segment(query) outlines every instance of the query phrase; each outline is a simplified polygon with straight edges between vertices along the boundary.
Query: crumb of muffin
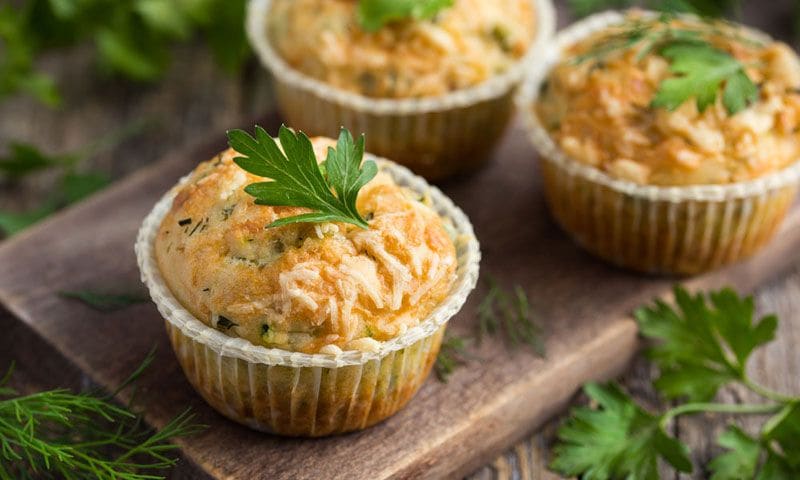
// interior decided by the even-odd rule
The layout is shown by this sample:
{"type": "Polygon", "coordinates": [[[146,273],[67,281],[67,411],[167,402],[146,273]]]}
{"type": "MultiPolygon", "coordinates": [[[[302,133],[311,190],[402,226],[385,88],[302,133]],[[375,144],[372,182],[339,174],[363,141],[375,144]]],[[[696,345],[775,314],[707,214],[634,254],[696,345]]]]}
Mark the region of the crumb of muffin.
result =
{"type": "MultiPolygon", "coordinates": [[[[639,184],[671,185],[725,184],[749,180],[780,170],[798,159],[800,149],[800,63],[795,53],[784,43],[758,38],[742,27],[725,23],[710,24],[689,18],[670,20],[669,27],[695,28],[711,46],[730,55],[744,66],[747,76],[758,85],[758,99],[745,109],[733,115],[725,108],[721,94],[717,96],[716,103],[700,112],[694,100],[686,101],[673,111],[653,107],[651,103],[663,80],[676,76],[670,70],[668,61],[657,53],[657,48],[644,53],[641,46],[620,50],[604,57],[574,61],[602,41],[626,28],[624,24],[610,27],[568,47],[562,61],[550,72],[534,107],[542,123],[562,150],[575,160],[600,169],[614,177],[639,184]]],[[[649,20],[658,29],[660,20],[649,20]]],[[[635,16],[627,18],[643,21],[635,16]]]]}
{"type": "Polygon", "coordinates": [[[367,32],[360,28],[357,19],[357,2],[350,0],[274,0],[269,17],[270,41],[278,53],[291,67],[333,86],[372,97],[387,98],[408,98],[439,95],[473,86],[507,70],[526,53],[534,34],[534,14],[531,0],[455,0],[454,5],[441,11],[432,20],[400,21],[387,25],[375,32],[367,32]]]}
{"type": "MultiPolygon", "coordinates": [[[[243,338],[255,344],[301,352],[334,354],[346,350],[374,351],[381,342],[395,337],[424,320],[447,295],[455,278],[456,262],[455,247],[440,217],[414,193],[396,184],[388,174],[380,173],[361,190],[356,207],[369,222],[368,231],[345,223],[299,224],[265,228],[276,219],[308,212],[307,208],[258,206],[244,190],[246,184],[264,180],[240,169],[233,161],[236,152],[229,150],[198,166],[185,184],[179,186],[170,211],[164,218],[155,241],[156,260],[167,285],[182,305],[200,320],[227,335],[243,338]]],[[[317,158],[323,158],[327,147],[334,145],[333,139],[312,138],[317,158]]]]}

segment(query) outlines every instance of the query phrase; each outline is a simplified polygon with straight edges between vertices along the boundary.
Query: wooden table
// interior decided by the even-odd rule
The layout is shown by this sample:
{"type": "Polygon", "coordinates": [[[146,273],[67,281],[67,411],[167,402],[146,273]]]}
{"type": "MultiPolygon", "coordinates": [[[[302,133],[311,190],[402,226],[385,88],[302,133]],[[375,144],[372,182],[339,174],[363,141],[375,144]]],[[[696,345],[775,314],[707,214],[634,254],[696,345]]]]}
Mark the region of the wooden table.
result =
{"type": "MultiPolygon", "coordinates": [[[[26,98],[16,98],[0,104],[0,149],[11,140],[29,141],[55,153],[73,150],[85,145],[105,133],[141,118],[152,120],[153,126],[140,135],[88,161],[86,167],[107,172],[116,179],[160,158],[166,153],[198,139],[216,137],[225,129],[245,125],[272,106],[270,81],[258,65],[252,64],[238,77],[230,77],[218,71],[205,51],[192,45],[178,48],[174,63],[163,82],[156,85],[136,85],[95,75],[92,69],[90,50],[84,48],[45,59],[43,65],[59,79],[67,101],[60,111],[52,111],[26,98]]],[[[751,366],[754,377],[778,391],[800,393],[800,349],[795,348],[800,339],[800,266],[796,259],[787,259],[787,263],[798,263],[786,277],[761,288],[756,296],[760,312],[777,312],[782,320],[777,340],[755,354],[751,366]]],[[[555,418],[550,424],[472,475],[474,479],[507,478],[534,479],[555,478],[546,469],[549,449],[559,420],[555,418]]],[[[702,418],[683,419],[674,426],[676,435],[691,446],[697,464],[701,465],[719,452],[715,439],[730,418],[711,414],[702,418]]],[[[52,184],[53,178],[45,174],[14,185],[0,183],[0,209],[32,208],[52,184]]],[[[743,17],[750,23],[785,39],[789,30],[791,1],[782,1],[746,8],[743,17]]],[[[648,385],[656,372],[646,361],[638,359],[622,381],[635,397],[654,408],[659,406],[657,398],[648,385]]],[[[22,371],[15,378],[15,384],[24,391],[57,386],[84,387],[87,379],[66,371],[63,378],[39,378],[35,373],[22,371]]],[[[18,337],[8,313],[0,312],[0,326],[6,327],[0,343],[0,367],[10,361],[3,353],[3,342],[18,337]]],[[[745,402],[751,399],[746,391],[730,388],[719,394],[724,401],[745,402]]],[[[744,422],[745,427],[755,427],[761,419],[751,418],[744,422]]],[[[697,469],[694,475],[674,478],[704,478],[703,472],[697,469]]],[[[560,7],[560,25],[568,22],[564,9],[560,7]]],[[[179,467],[173,475],[181,476],[179,467]]]]}

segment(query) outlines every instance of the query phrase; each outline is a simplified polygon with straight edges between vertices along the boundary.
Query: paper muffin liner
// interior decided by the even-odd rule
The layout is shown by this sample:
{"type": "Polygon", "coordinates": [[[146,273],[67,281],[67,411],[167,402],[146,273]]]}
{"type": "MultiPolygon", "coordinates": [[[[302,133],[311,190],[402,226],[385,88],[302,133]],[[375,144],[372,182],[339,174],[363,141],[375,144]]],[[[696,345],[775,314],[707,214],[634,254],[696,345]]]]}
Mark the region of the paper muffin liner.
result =
{"type": "Polygon", "coordinates": [[[557,61],[563,48],[624,19],[624,14],[607,12],[588,17],[559,33],[545,56],[546,60],[542,67],[530,73],[516,99],[531,141],[540,154],[545,196],[553,218],[586,250],[619,266],[650,273],[692,274],[710,270],[750,256],[770,240],[777,230],[797,192],[800,173],[800,162],[753,180],[722,185],[664,186],[645,186],[614,178],[602,171],[571,158],[560,149],[540,122],[533,108],[543,81],[557,61]]]}
{"type": "Polygon", "coordinates": [[[137,237],[135,248],[141,276],[166,323],[168,334],[180,365],[192,385],[210,405],[226,417],[258,430],[287,436],[321,436],[362,429],[391,416],[411,399],[427,377],[438,353],[447,321],[460,310],[478,278],[480,255],[479,246],[468,218],[442,192],[400,165],[368,155],[400,185],[430,197],[435,211],[451,224],[457,255],[457,276],[449,294],[428,317],[396,338],[382,343],[376,352],[347,351],[337,354],[308,354],[255,345],[246,340],[228,336],[198,320],[178,302],[162,278],[154,254],[154,243],[161,221],[171,207],[173,199],[186,178],[162,197],[144,220],[137,237]]]}
{"type": "Polygon", "coordinates": [[[308,133],[335,137],[341,126],[366,134],[370,151],[389,157],[429,179],[438,179],[458,173],[472,170],[485,163],[512,118],[514,91],[525,71],[539,60],[545,43],[552,37],[555,27],[555,10],[550,0],[532,0],[536,17],[535,36],[525,56],[510,69],[476,86],[433,97],[399,99],[373,98],[334,87],[291,68],[273,48],[268,38],[268,17],[272,0],[251,0],[248,6],[246,25],[249,39],[263,64],[274,75],[279,108],[287,123],[308,133]]]}

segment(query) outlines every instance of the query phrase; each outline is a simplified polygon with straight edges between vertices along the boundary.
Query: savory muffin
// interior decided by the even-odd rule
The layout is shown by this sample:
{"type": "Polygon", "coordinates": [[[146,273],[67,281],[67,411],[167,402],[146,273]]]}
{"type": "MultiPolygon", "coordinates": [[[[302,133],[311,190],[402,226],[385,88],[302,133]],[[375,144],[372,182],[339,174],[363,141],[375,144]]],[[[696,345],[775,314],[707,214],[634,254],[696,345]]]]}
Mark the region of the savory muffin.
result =
{"type": "Polygon", "coordinates": [[[534,31],[534,12],[531,0],[456,0],[452,7],[443,9],[431,19],[395,21],[373,32],[365,30],[359,21],[358,2],[354,0],[273,0],[269,23],[270,40],[278,53],[292,68],[335,87],[372,97],[399,98],[435,96],[476,85],[495,75],[505,72],[525,54],[532,42],[534,31]]]}
{"type": "Polygon", "coordinates": [[[275,77],[277,104],[284,118],[295,127],[317,135],[334,136],[342,125],[353,131],[364,132],[370,140],[371,151],[399,162],[428,179],[438,179],[473,170],[484,164],[510,122],[513,112],[513,94],[526,68],[540,59],[539,52],[554,30],[555,14],[551,0],[454,0],[450,2],[392,2],[373,0],[254,0],[248,3],[247,26],[248,37],[260,59],[275,77]]]}
{"type": "MultiPolygon", "coordinates": [[[[750,180],[781,169],[800,158],[800,62],[788,44],[767,39],[728,23],[709,23],[696,19],[674,19],[667,22],[657,19],[629,18],[626,22],[594,34],[566,48],[564,58],[550,73],[536,106],[540,119],[560,148],[574,159],[599,169],[614,177],[640,184],[663,185],[724,184],[750,180]],[[712,101],[701,111],[697,101],[685,101],[671,109],[656,105],[662,83],[677,76],[670,66],[670,58],[646,40],[603,54],[599,51],[629,32],[631,28],[647,29],[650,35],[659,35],[670,30],[698,32],[697,37],[718,51],[727,53],[743,67],[745,73],[758,88],[746,109],[733,113],[726,108],[722,96],[712,92],[712,101]]],[[[709,56],[708,62],[723,57],[709,56]]],[[[735,63],[720,64],[737,68],[735,63]]]]}
{"type": "Polygon", "coordinates": [[[316,437],[363,429],[392,416],[412,398],[429,375],[440,348],[447,322],[460,310],[477,280],[480,251],[469,220],[448,198],[400,165],[364,153],[364,137],[356,141],[343,129],[337,142],[323,138],[309,139],[282,126],[277,141],[258,126],[254,137],[241,130],[228,132],[231,149],[200,165],[158,201],[140,228],[135,248],[142,278],[163,318],[179,364],[196,391],[220,413],[251,428],[281,435],[316,437]]]}
{"type": "Polygon", "coordinates": [[[559,34],[552,66],[533,73],[518,98],[532,141],[541,155],[546,199],[555,218],[584,248],[614,263],[640,271],[687,274],[705,271],[752,255],[773,236],[794,197],[800,165],[797,161],[800,150],[800,64],[788,46],[741,26],[687,16],[662,16],[633,11],[626,15],[607,13],[587,18],[559,34]]]}
{"type": "MultiPolygon", "coordinates": [[[[228,335],[242,338],[259,345],[309,353],[349,350],[374,351],[381,342],[398,336],[427,317],[449,292],[455,276],[455,247],[441,219],[419,194],[398,186],[387,173],[380,173],[360,191],[357,208],[369,222],[369,230],[345,223],[300,223],[272,228],[265,228],[279,218],[308,212],[306,208],[257,205],[243,187],[260,179],[233,163],[236,152],[231,149],[198,166],[178,192],[171,208],[162,221],[155,244],[156,259],[167,284],[183,306],[202,321],[228,335]]],[[[319,160],[334,141],[317,137],[312,144],[319,160]]]]}

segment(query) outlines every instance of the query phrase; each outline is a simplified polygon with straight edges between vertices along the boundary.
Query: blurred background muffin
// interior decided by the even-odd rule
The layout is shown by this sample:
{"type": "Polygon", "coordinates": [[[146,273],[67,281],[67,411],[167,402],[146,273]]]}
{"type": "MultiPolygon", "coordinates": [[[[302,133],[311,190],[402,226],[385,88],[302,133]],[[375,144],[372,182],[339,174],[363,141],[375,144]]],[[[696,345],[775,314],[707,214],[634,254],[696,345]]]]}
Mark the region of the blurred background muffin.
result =
{"type": "Polygon", "coordinates": [[[480,166],[503,133],[512,115],[512,95],[525,65],[536,61],[538,48],[552,33],[554,26],[553,6],[545,0],[503,0],[495,1],[455,0],[430,10],[387,9],[384,2],[344,0],[258,0],[250,4],[248,15],[248,36],[264,64],[275,75],[278,104],[287,121],[310,133],[333,135],[341,125],[368,134],[373,152],[394,158],[430,179],[437,179],[480,166]]]}
{"type": "Polygon", "coordinates": [[[369,3],[350,0],[274,0],[269,19],[269,39],[277,52],[292,68],[337,88],[376,98],[406,98],[437,96],[474,86],[508,70],[524,56],[532,42],[535,26],[533,4],[527,0],[501,0],[490,2],[475,0],[458,0],[429,19],[400,19],[385,25],[366,25],[364,11],[369,3]]]}
{"type": "Polygon", "coordinates": [[[135,246],[143,280],[165,321],[171,342],[184,373],[201,396],[220,413],[251,428],[289,436],[322,436],[366,428],[394,414],[412,398],[429,374],[437,356],[448,320],[461,308],[477,280],[480,255],[472,227],[465,215],[438,191],[400,165],[368,155],[362,163],[364,143],[343,130],[338,142],[324,138],[311,139],[281,127],[280,147],[258,126],[255,139],[242,131],[229,132],[231,148],[202,164],[162,197],[144,221],[135,246]],[[345,201],[341,216],[305,203],[318,181],[330,196],[327,205],[345,201]],[[289,162],[297,170],[287,176],[289,162]]]}
{"type": "Polygon", "coordinates": [[[770,239],[795,195],[800,141],[797,124],[800,119],[800,63],[790,47],[739,25],[690,17],[657,16],[636,12],[627,15],[603,14],[585,20],[559,34],[553,68],[535,74],[521,99],[532,134],[531,138],[544,157],[542,164],[548,202],[558,222],[587,249],[616,263],[639,270],[672,273],[695,273],[746,257],[770,239]]]}

